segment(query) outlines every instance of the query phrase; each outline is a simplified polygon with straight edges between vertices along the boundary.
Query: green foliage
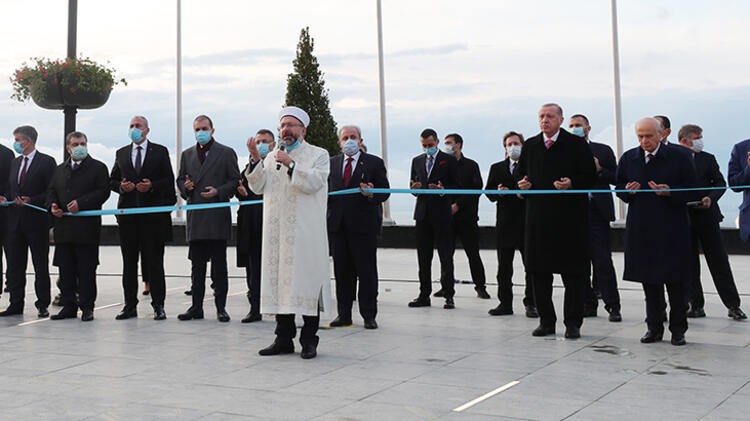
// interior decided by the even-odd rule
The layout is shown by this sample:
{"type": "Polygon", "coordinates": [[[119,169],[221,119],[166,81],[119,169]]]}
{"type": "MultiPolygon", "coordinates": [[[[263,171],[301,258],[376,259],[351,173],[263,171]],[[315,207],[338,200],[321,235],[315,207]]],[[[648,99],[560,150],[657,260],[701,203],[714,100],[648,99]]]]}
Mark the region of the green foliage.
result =
{"type": "Polygon", "coordinates": [[[287,82],[286,105],[299,107],[303,109],[309,114],[311,122],[307,129],[305,140],[317,146],[325,148],[332,156],[341,152],[337,142],[337,126],[330,112],[328,94],[317,59],[313,54],[314,41],[309,34],[309,27],[302,29],[296,52],[296,57],[293,63],[294,69],[293,73],[288,74],[287,82]]]}
{"type": "Polygon", "coordinates": [[[31,58],[32,64],[24,62],[21,67],[16,70],[10,79],[13,91],[11,98],[21,102],[26,102],[32,97],[44,99],[45,87],[48,83],[52,85],[60,85],[71,93],[82,92],[107,93],[111,91],[114,85],[120,83],[128,85],[124,78],[115,81],[115,69],[97,63],[88,58],[56,60],[44,58],[31,58]]]}

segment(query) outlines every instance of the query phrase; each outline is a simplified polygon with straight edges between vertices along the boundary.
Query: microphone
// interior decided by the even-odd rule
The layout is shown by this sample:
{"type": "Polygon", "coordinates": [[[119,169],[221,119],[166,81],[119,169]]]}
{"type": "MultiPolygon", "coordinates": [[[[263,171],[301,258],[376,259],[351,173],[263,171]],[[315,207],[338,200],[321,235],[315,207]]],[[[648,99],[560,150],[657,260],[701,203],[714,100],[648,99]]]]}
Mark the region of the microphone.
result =
{"type": "MultiPolygon", "coordinates": [[[[280,142],[279,150],[282,151],[286,150],[285,149],[285,144],[282,142],[280,142]]],[[[282,164],[280,163],[282,162],[277,162],[276,167],[277,170],[280,170],[282,164]]]]}

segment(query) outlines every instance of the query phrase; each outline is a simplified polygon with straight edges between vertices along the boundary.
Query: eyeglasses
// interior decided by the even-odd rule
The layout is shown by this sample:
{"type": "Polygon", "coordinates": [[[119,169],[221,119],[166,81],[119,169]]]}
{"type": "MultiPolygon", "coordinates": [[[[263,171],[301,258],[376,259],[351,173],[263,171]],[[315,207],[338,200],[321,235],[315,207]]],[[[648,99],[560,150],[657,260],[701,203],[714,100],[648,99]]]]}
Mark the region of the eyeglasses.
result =
{"type": "Polygon", "coordinates": [[[279,130],[282,130],[286,128],[300,127],[304,127],[302,124],[298,123],[284,123],[280,125],[279,130]]]}

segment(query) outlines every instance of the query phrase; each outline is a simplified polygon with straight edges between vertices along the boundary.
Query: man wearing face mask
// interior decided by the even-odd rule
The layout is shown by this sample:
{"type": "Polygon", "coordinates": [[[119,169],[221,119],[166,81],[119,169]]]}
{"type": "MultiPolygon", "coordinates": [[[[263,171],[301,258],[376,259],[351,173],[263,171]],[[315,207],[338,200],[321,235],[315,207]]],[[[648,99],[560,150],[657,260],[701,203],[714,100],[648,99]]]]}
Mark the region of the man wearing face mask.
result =
{"type": "MultiPolygon", "coordinates": [[[[740,308],[740,299],[730,266],[727,253],[721,237],[719,223],[724,219],[717,202],[727,190],[721,189],[702,191],[700,201],[690,204],[688,211],[691,222],[693,270],[689,279],[688,297],[690,308],[687,313],[687,317],[705,317],[704,305],[705,301],[700,278],[699,243],[703,252],[716,289],[723,303],[728,310],[728,316],[736,320],[742,320],[748,318],[740,308]]],[[[696,187],[725,187],[726,183],[714,155],[703,151],[703,143],[702,128],[691,123],[681,127],[678,133],[679,144],[691,151],[696,173],[696,187]]]]}
{"type": "Polygon", "coordinates": [[[48,192],[46,205],[54,218],[54,238],[55,244],[54,263],[59,269],[63,308],[59,313],[51,316],[53,320],[76,318],[78,307],[82,310],[81,321],[90,321],[94,319],[94,308],[97,295],[96,278],[96,269],[99,263],[99,247],[101,232],[101,216],[75,216],[79,211],[99,210],[110,195],[109,177],[106,165],[88,155],[86,134],[80,132],[71,132],[66,137],[66,147],[70,158],[56,168],[48,192]],[[64,215],[65,211],[74,215],[64,215]],[[76,303],[76,293],[78,293],[78,303],[76,303]]]}
{"type": "MultiPolygon", "coordinates": [[[[592,273],[591,282],[587,282],[584,288],[584,302],[583,317],[596,317],[598,304],[597,296],[593,289],[592,284],[600,293],[611,322],[618,322],[622,321],[620,300],[615,271],[611,255],[611,231],[610,222],[615,220],[614,203],[611,193],[589,194],[588,207],[589,236],[590,242],[592,273]]],[[[581,114],[576,114],[569,119],[569,128],[572,133],[584,139],[588,144],[592,153],[597,173],[597,177],[592,189],[599,190],[608,190],[615,180],[617,162],[614,153],[608,145],[591,141],[589,137],[591,127],[587,117],[581,114]]]]}
{"type": "MultiPolygon", "coordinates": [[[[254,205],[240,206],[237,212],[237,242],[236,247],[237,267],[244,267],[246,272],[247,296],[250,306],[249,312],[240,322],[249,323],[262,320],[260,309],[260,292],[263,203],[254,205]]],[[[260,129],[252,140],[256,143],[261,159],[265,159],[275,147],[275,136],[269,129],[260,129]]],[[[241,175],[235,195],[241,201],[248,201],[263,200],[263,195],[254,193],[249,187],[246,177],[241,175]]],[[[251,172],[259,162],[249,162],[243,172],[251,172]]]]}
{"type": "MultiPolygon", "coordinates": [[[[492,316],[513,315],[513,294],[512,290],[513,262],[515,251],[519,251],[525,268],[524,249],[525,203],[521,196],[505,194],[488,194],[487,198],[491,201],[496,203],[496,250],[498,262],[497,280],[499,305],[487,312],[492,316]]],[[[503,141],[506,159],[491,166],[485,190],[508,190],[516,186],[518,170],[518,161],[521,154],[523,142],[523,134],[512,131],[504,134],[503,141]]],[[[534,302],[530,272],[525,271],[525,286],[523,302],[526,316],[535,319],[538,315],[534,302]]]]}
{"type": "MultiPolygon", "coordinates": [[[[49,254],[49,234],[50,220],[49,215],[26,206],[28,204],[43,207],[46,199],[46,192],[55,171],[56,164],[54,158],[36,150],[37,132],[32,126],[20,126],[13,131],[15,140],[13,148],[20,155],[11,162],[10,170],[2,174],[7,179],[8,187],[6,199],[15,203],[8,210],[6,248],[6,254],[8,258],[7,282],[10,293],[10,306],[5,310],[0,312],[0,316],[8,316],[23,313],[25,302],[26,273],[28,256],[30,250],[35,273],[34,286],[37,299],[35,303],[39,317],[47,317],[50,297],[49,254]]],[[[5,219],[1,223],[6,224],[5,219]]]]}
{"type": "MultiPolygon", "coordinates": [[[[186,312],[178,315],[179,320],[203,319],[204,315],[203,306],[207,265],[211,262],[211,277],[214,287],[214,298],[218,322],[230,322],[230,317],[226,310],[226,303],[228,288],[228,274],[226,254],[227,244],[232,231],[231,212],[229,207],[187,211],[186,234],[189,245],[188,257],[191,261],[191,278],[192,304],[186,312]]],[[[211,119],[205,115],[199,115],[193,122],[196,145],[182,152],[177,186],[183,199],[189,204],[197,204],[227,202],[233,197],[240,175],[236,154],[233,149],[217,142],[213,136],[215,131],[211,119]]]]}
{"type": "MultiPolygon", "coordinates": [[[[432,274],[431,269],[434,250],[437,247],[441,268],[440,283],[445,300],[444,309],[455,309],[454,294],[454,265],[453,261],[454,247],[452,228],[452,207],[453,197],[440,194],[418,194],[416,201],[414,215],[416,230],[420,289],[419,296],[409,303],[408,307],[431,307],[430,295],[432,291],[432,274]]],[[[439,140],[436,132],[428,127],[420,135],[420,141],[424,153],[412,159],[410,182],[410,189],[451,189],[458,188],[458,180],[457,163],[454,157],[438,150],[439,140]]]]}
{"type": "Polygon", "coordinates": [[[363,318],[365,329],[374,329],[378,327],[376,320],[378,287],[377,256],[377,241],[381,226],[380,210],[381,204],[388,198],[390,194],[375,194],[364,192],[366,188],[390,188],[384,162],[381,158],[362,152],[360,148],[362,142],[361,131],[358,126],[348,125],[341,128],[338,133],[342,153],[331,158],[328,185],[329,192],[357,188],[361,189],[358,194],[336,195],[328,195],[327,226],[334,266],[338,315],[329,325],[333,327],[352,326],[352,306],[356,289],[358,293],[357,300],[360,314],[363,318]],[[359,279],[359,289],[355,287],[359,279]]]}
{"type": "MultiPolygon", "coordinates": [[[[138,262],[140,257],[143,276],[149,283],[155,321],[166,319],[164,304],[166,290],[163,258],[165,242],[172,240],[172,229],[171,214],[167,212],[131,215],[117,215],[121,251],[123,263],[122,281],[125,305],[115,319],[122,320],[137,317],[138,291],[138,262]]],[[[128,135],[131,143],[116,152],[116,157],[110,176],[110,187],[112,191],[119,194],[118,209],[173,205],[177,202],[174,187],[175,180],[168,151],[164,146],[153,143],[147,138],[150,131],[147,118],[135,115],[130,121],[128,135]]]]}
{"type": "MultiPolygon", "coordinates": [[[[478,203],[479,195],[466,195],[464,196],[454,196],[451,206],[452,216],[452,226],[454,237],[454,249],[456,239],[460,238],[461,243],[468,259],[472,279],[478,298],[489,299],[490,297],[486,290],[486,280],[484,268],[479,251],[478,203]]],[[[455,157],[457,163],[458,182],[461,189],[481,189],[483,185],[481,174],[477,163],[463,155],[463,139],[459,134],[455,133],[446,136],[444,140],[444,152],[455,157]]],[[[439,297],[443,297],[443,292],[440,290],[433,295],[439,297]]]]}
{"type": "Polygon", "coordinates": [[[308,143],[304,138],[311,120],[308,114],[298,107],[286,106],[279,113],[280,148],[262,159],[255,140],[249,139],[247,144],[253,169],[245,173],[251,190],[264,196],[263,229],[263,260],[261,268],[261,312],[275,314],[276,326],[274,343],[258,352],[264,356],[294,353],[293,339],[296,335],[295,314],[301,314],[304,321],[300,334],[302,349],[300,356],[304,359],[311,359],[317,356],[319,311],[324,310],[331,291],[324,287],[330,282],[330,275],[326,229],[327,183],[330,167],[329,156],[326,150],[308,143]]]}

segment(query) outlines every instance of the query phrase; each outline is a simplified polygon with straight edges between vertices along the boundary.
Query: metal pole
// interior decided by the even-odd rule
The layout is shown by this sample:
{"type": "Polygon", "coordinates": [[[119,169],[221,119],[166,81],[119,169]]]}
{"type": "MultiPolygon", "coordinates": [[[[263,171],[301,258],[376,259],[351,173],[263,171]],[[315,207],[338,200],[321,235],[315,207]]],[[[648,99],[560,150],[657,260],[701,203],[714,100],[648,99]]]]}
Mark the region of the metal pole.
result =
{"type": "MultiPolygon", "coordinates": [[[[386,168],[388,168],[387,139],[386,111],[385,104],[385,92],[384,69],[382,31],[382,23],[381,0],[376,0],[377,12],[378,51],[379,75],[379,94],[380,116],[381,146],[381,152],[386,168]]],[[[395,221],[392,220],[390,212],[390,198],[383,203],[383,225],[395,225],[395,221]]]]}
{"type": "MultiPolygon", "coordinates": [[[[617,16],[617,4],[616,0],[611,0],[612,39],[613,62],[614,74],[614,98],[615,128],[615,152],[618,159],[624,153],[623,146],[622,121],[621,98],[620,72],[619,51],[618,21],[617,16]]],[[[618,200],[618,206],[617,219],[622,221],[625,217],[625,204],[618,200]]]]}
{"type": "MultiPolygon", "coordinates": [[[[176,66],[177,68],[176,81],[176,165],[178,172],[181,164],[182,140],[182,80],[181,25],[181,0],[177,0],[177,24],[176,47],[176,66]]],[[[182,210],[176,210],[176,218],[181,221],[183,217],[182,210]]],[[[178,205],[182,205],[183,201],[178,193],[178,205]]]]}
{"type": "MultiPolygon", "coordinates": [[[[77,0],[69,0],[68,21],[68,34],[67,57],[69,59],[76,59],[77,29],[77,0]]],[[[69,132],[70,133],[76,130],[76,118],[77,110],[75,106],[66,106],[63,107],[64,117],[63,155],[64,160],[68,158],[68,153],[66,147],[65,138],[69,132]]]]}

